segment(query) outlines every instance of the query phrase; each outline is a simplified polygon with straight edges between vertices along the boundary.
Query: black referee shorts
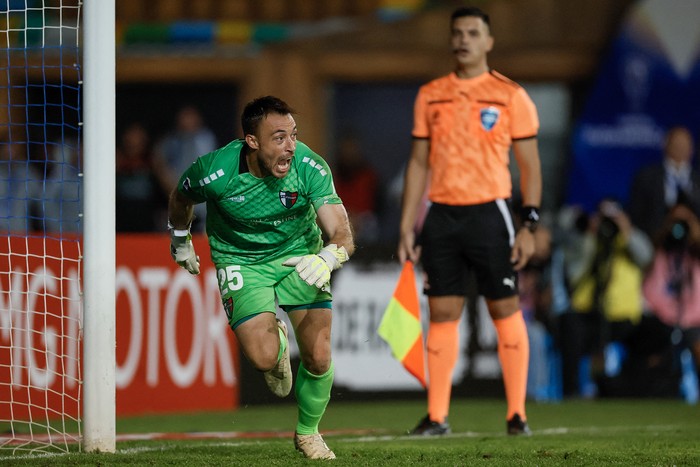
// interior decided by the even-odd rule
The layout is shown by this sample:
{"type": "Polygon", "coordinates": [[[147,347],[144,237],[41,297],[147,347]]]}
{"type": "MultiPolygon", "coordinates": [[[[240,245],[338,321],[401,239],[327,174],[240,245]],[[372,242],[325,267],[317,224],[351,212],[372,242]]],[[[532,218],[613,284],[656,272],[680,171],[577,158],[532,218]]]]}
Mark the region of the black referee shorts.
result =
{"type": "Polygon", "coordinates": [[[498,299],[511,297],[517,294],[517,275],[512,266],[510,258],[515,232],[509,200],[498,200],[482,204],[465,206],[455,206],[433,203],[426,218],[419,240],[422,247],[421,261],[427,277],[423,292],[429,296],[467,295],[467,282],[470,269],[475,272],[479,294],[489,299],[498,299]]]}

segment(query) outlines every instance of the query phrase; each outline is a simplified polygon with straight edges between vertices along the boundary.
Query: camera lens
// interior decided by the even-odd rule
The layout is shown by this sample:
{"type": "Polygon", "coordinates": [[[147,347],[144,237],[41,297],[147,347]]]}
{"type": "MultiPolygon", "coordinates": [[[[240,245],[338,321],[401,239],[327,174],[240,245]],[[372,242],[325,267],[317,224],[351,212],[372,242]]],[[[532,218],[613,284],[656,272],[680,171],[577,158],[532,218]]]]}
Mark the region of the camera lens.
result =
{"type": "Polygon", "coordinates": [[[598,230],[598,234],[599,238],[607,240],[611,240],[618,234],[619,228],[613,219],[607,217],[603,217],[600,222],[598,230]]]}
{"type": "Polygon", "coordinates": [[[666,249],[674,249],[683,248],[686,244],[689,232],[689,227],[688,223],[682,220],[677,220],[672,224],[668,234],[666,238],[666,249]]]}
{"type": "Polygon", "coordinates": [[[674,240],[680,241],[685,240],[688,234],[688,224],[684,221],[675,221],[671,228],[670,234],[674,240]]]}

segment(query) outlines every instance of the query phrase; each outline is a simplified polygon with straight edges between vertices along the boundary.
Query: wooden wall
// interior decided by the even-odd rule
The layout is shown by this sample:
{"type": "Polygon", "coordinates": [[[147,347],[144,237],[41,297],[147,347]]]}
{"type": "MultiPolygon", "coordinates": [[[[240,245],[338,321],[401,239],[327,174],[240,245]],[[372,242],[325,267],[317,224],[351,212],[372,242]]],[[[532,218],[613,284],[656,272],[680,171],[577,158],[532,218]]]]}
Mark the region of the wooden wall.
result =
{"type": "MultiPolygon", "coordinates": [[[[364,19],[353,32],[325,37],[270,45],[254,56],[234,57],[213,56],[143,55],[124,53],[118,55],[117,78],[120,82],[164,81],[175,82],[207,82],[225,80],[236,83],[241,87],[240,105],[261,94],[274,94],[287,100],[306,118],[305,141],[320,151],[327,151],[325,112],[327,106],[326,85],[333,81],[379,81],[426,80],[449,71],[452,63],[447,48],[449,16],[456,2],[440,2],[446,6],[430,9],[406,21],[387,23],[378,22],[375,13],[380,1],[244,0],[222,1],[157,1],[119,0],[120,20],[141,18],[215,17],[284,20],[316,18],[337,15],[353,15],[364,19]],[[196,2],[197,13],[191,12],[196,2]]],[[[625,9],[633,2],[628,0],[492,0],[479,3],[490,13],[496,44],[490,59],[490,65],[516,80],[576,82],[591,76],[625,9]]]]}
{"type": "MultiPolygon", "coordinates": [[[[354,82],[422,81],[448,72],[453,64],[447,48],[449,16],[454,6],[463,2],[447,1],[429,3],[439,5],[406,20],[387,23],[379,20],[376,13],[383,0],[118,0],[116,4],[117,23],[123,26],[131,22],[158,22],[182,19],[231,20],[294,22],[342,16],[355,18],[356,26],[352,31],[333,35],[278,43],[247,51],[218,49],[183,52],[177,45],[145,50],[121,46],[117,52],[117,83],[233,83],[241,90],[240,105],[259,95],[274,94],[288,101],[305,119],[305,141],[321,152],[328,150],[325,114],[328,102],[327,85],[335,81],[354,82]]],[[[577,82],[591,77],[622,16],[634,0],[485,0],[478,3],[492,16],[492,30],[496,41],[489,65],[516,80],[577,82]]]]}
{"type": "Polygon", "coordinates": [[[116,5],[116,14],[118,22],[143,21],[202,20],[240,20],[274,22],[299,21],[312,21],[334,16],[371,16],[381,4],[381,0],[188,0],[117,0],[116,5]]]}

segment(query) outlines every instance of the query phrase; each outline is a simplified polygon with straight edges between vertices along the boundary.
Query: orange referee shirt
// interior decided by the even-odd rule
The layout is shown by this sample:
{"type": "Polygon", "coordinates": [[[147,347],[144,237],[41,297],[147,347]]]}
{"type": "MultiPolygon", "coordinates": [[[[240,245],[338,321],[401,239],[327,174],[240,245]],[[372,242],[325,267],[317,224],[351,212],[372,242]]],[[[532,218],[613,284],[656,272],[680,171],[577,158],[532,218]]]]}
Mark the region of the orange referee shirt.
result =
{"type": "Polygon", "coordinates": [[[421,87],[415,100],[413,138],[430,138],[430,153],[429,160],[431,172],[429,198],[433,202],[451,205],[471,205],[512,197],[512,184],[509,168],[509,151],[513,140],[535,137],[540,126],[535,105],[521,86],[496,72],[491,71],[470,79],[459,79],[455,73],[433,80],[421,87]]]}

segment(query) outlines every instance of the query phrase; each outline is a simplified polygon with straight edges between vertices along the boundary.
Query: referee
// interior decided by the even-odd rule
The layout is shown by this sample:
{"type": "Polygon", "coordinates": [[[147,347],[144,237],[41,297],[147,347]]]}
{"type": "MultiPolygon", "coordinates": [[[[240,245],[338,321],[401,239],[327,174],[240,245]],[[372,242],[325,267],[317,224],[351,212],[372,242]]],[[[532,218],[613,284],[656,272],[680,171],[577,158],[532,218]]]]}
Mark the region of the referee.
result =
{"type": "Polygon", "coordinates": [[[455,10],[451,17],[451,48],[456,64],[455,72],[422,85],[415,100],[412,150],[405,175],[398,255],[401,262],[421,259],[425,275],[424,289],[430,307],[430,324],[427,335],[428,413],[411,432],[416,435],[442,435],[450,432],[448,417],[453,370],[458,357],[459,323],[464,306],[469,272],[474,270],[479,294],[484,296],[498,336],[498,352],[502,370],[507,401],[506,425],[508,434],[531,434],[526,419],[525,405],[529,350],[528,337],[518,298],[517,271],[526,265],[535,248],[534,233],[538,222],[541,197],[541,170],[536,136],[539,122],[535,105],[521,86],[488,67],[487,56],[493,46],[489,16],[478,8],[466,7],[455,10]],[[511,209],[512,183],[508,166],[511,146],[521,174],[522,220],[520,227],[514,225],[511,209]],[[421,201],[426,188],[431,205],[421,231],[419,247],[415,228],[421,201]]]}

